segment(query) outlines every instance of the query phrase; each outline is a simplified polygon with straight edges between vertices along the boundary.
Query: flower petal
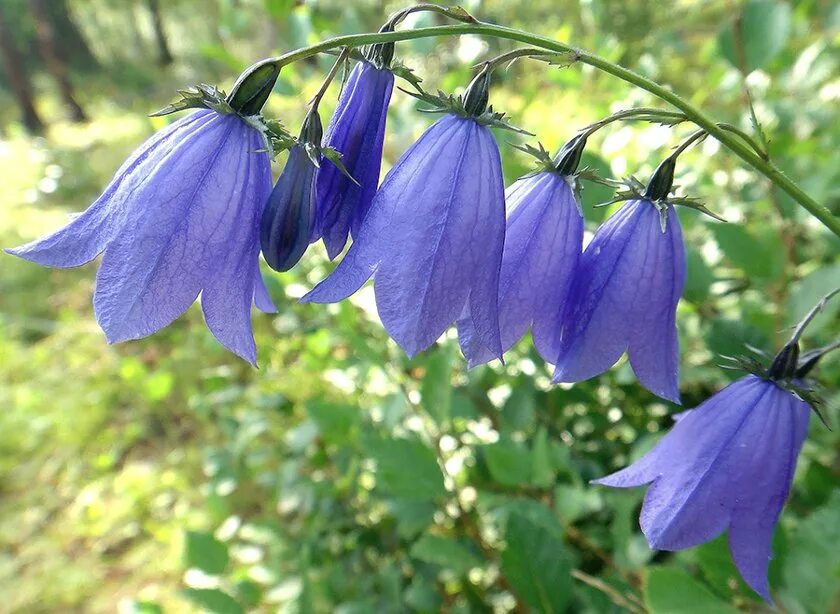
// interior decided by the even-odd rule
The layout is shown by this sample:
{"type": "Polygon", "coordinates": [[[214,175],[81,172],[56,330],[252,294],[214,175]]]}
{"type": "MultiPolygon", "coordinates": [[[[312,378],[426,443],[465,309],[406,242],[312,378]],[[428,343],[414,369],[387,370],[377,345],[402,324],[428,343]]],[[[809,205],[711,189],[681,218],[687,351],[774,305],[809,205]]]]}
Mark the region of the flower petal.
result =
{"type": "Polygon", "coordinates": [[[434,155],[436,144],[442,141],[446,135],[443,131],[430,129],[414,143],[396,163],[384,180],[354,242],[343,259],[329,276],[303,297],[299,302],[332,303],[345,299],[354,293],[375,273],[384,254],[398,249],[399,238],[393,235],[394,221],[401,203],[403,190],[406,183],[412,180],[413,176],[422,170],[422,166],[434,155]]]}
{"type": "Polygon", "coordinates": [[[50,235],[16,248],[5,250],[9,253],[45,266],[65,268],[79,266],[91,261],[102,252],[125,222],[129,207],[133,202],[132,195],[141,188],[153,177],[156,168],[168,162],[173,156],[180,155],[184,149],[189,146],[190,136],[201,130],[214,120],[217,114],[209,111],[199,111],[173,123],[150,138],[133,153],[116,172],[114,177],[101,196],[87,209],[76,217],[67,225],[50,235]]]}
{"type": "Polygon", "coordinates": [[[810,411],[809,407],[789,393],[768,382],[767,386],[772,386],[767,399],[752,419],[766,426],[766,432],[757,438],[749,438],[745,432],[740,440],[745,459],[734,460],[729,467],[721,469],[733,475],[732,494],[732,519],[729,531],[729,544],[735,564],[747,584],[766,600],[772,603],[767,577],[767,570],[772,554],[772,538],[775,527],[789,493],[798,456],[807,433],[810,411]]]}
{"type": "Polygon", "coordinates": [[[249,128],[235,116],[217,116],[215,121],[190,137],[192,147],[180,155],[177,161],[161,164],[154,176],[132,197],[144,206],[134,206],[123,227],[106,249],[97,278],[94,306],[96,316],[109,341],[114,342],[146,336],[169,324],[186,310],[195,299],[217,258],[229,250],[226,229],[236,221],[229,203],[242,188],[242,177],[234,172],[242,160],[242,144],[249,128]]]}
{"type": "Polygon", "coordinates": [[[666,231],[663,235],[660,228],[651,225],[647,239],[650,251],[648,273],[641,281],[638,295],[643,303],[636,311],[629,341],[628,353],[631,365],[641,384],[653,393],[676,403],[680,403],[679,384],[679,343],[675,319],[675,310],[681,296],[685,280],[685,253],[679,221],[673,207],[669,207],[666,231]]]}
{"type": "Polygon", "coordinates": [[[254,270],[257,266],[256,277],[262,281],[258,270],[259,247],[258,240],[258,224],[262,214],[261,207],[254,203],[266,203],[271,183],[270,161],[265,153],[255,153],[260,147],[259,141],[262,137],[256,131],[249,131],[251,143],[250,152],[245,160],[246,170],[236,175],[241,177],[241,189],[233,192],[224,223],[228,232],[226,243],[230,248],[225,257],[206,279],[201,296],[202,308],[208,328],[225,347],[256,366],[256,348],[251,325],[251,301],[256,295],[254,270]]]}
{"type": "Polygon", "coordinates": [[[388,69],[376,69],[372,64],[362,61],[354,67],[342,92],[335,112],[327,128],[323,144],[333,147],[342,154],[342,160],[348,172],[360,185],[354,184],[331,163],[325,163],[318,172],[318,236],[322,236],[331,260],[342,251],[352,226],[354,235],[359,233],[361,223],[370,207],[378,185],[388,106],[393,88],[394,76],[388,69]]]}
{"type": "Polygon", "coordinates": [[[644,239],[653,227],[659,228],[658,214],[650,203],[643,201],[632,201],[624,206],[601,227],[582,255],[569,295],[569,303],[564,311],[562,337],[553,382],[577,382],[600,374],[615,364],[627,347],[635,313],[634,300],[644,274],[648,246],[644,239]]]}

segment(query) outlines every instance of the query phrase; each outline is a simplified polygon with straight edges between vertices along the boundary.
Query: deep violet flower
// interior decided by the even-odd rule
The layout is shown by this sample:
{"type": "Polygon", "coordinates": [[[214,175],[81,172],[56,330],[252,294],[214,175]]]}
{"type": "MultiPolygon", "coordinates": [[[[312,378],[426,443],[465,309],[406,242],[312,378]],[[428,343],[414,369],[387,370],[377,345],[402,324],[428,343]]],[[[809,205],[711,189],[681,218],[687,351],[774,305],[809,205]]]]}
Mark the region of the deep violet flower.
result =
{"type": "Polygon", "coordinates": [[[679,368],[678,339],[675,323],[676,309],[685,281],[685,253],[679,220],[672,205],[644,199],[630,201],[600,227],[580,258],[561,323],[562,328],[554,378],[554,382],[577,382],[600,374],[615,364],[624,352],[628,352],[631,366],[643,386],[660,397],[679,403],[678,372],[679,368]]]}
{"type": "Polygon", "coordinates": [[[271,187],[270,162],[263,135],[239,116],[202,109],[182,118],[149,139],[123,164],[106,190],[87,210],[53,234],[8,252],[46,266],[75,268],[105,252],[97,276],[94,304],[96,318],[111,343],[148,336],[171,323],[187,310],[199,295],[208,328],[225,347],[254,364],[257,356],[250,321],[251,301],[264,311],[274,310],[258,269],[258,223],[271,187]]]}
{"type": "Polygon", "coordinates": [[[504,191],[498,147],[489,129],[474,119],[447,114],[432,126],[405,153],[386,176],[351,248],[337,269],[301,300],[322,303],[337,302],[354,293],[373,275],[378,314],[390,336],[411,356],[428,347],[469,308],[478,340],[495,356],[502,355],[497,306],[499,274],[505,231],[504,191]]]}
{"type": "MultiPolygon", "coordinates": [[[[502,350],[506,352],[531,328],[535,346],[546,361],[554,362],[558,349],[559,319],[582,248],[583,220],[571,183],[574,178],[552,170],[548,170],[520,179],[509,187],[505,196],[509,212],[499,284],[499,316],[502,350]]],[[[458,325],[461,347],[471,367],[492,360],[495,355],[476,338],[475,329],[470,318],[463,318],[458,325]]]]}
{"type": "Polygon", "coordinates": [[[262,217],[260,236],[261,247],[265,259],[271,268],[281,272],[289,270],[300,260],[307,248],[312,237],[316,208],[316,167],[304,149],[304,145],[296,144],[290,151],[288,160],[272,191],[262,217]]]}
{"type": "Polygon", "coordinates": [[[747,374],[694,409],[679,414],[676,423],[652,451],[630,466],[594,483],[617,487],[632,487],[650,483],[641,512],[641,527],[652,549],[681,550],[709,541],[728,529],[728,539],[734,562],[746,583],[767,600],[771,600],[767,577],[773,531],[789,492],[798,455],[807,433],[810,411],[808,404],[773,381],[747,374]]]}
{"type": "Polygon", "coordinates": [[[354,183],[339,168],[331,164],[322,165],[317,174],[317,238],[323,238],[330,259],[335,258],[342,250],[351,231],[356,236],[373,199],[379,180],[387,111],[394,84],[394,74],[387,68],[379,68],[365,60],[358,62],[351,72],[338,101],[337,108],[328,125],[324,139],[324,146],[334,148],[342,154],[342,160],[347,171],[359,184],[354,183]]]}

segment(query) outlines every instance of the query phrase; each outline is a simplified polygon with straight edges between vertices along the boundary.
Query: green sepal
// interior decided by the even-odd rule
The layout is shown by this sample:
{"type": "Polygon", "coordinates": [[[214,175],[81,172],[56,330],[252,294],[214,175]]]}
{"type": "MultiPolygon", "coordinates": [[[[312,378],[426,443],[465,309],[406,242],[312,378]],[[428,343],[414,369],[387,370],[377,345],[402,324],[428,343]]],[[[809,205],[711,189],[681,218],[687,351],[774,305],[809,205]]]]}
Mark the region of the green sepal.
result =
{"type": "MultiPolygon", "coordinates": [[[[594,206],[599,208],[609,206],[618,202],[633,200],[649,200],[660,212],[662,229],[665,233],[667,217],[667,205],[684,206],[701,212],[719,221],[728,222],[725,218],[711,211],[700,200],[690,197],[669,196],[652,202],[645,194],[647,186],[632,175],[630,177],[620,180],[595,178],[593,180],[616,189],[614,197],[608,201],[594,206]]],[[[678,188],[675,184],[674,189],[678,188]]]]}
{"type": "Polygon", "coordinates": [[[763,351],[747,346],[752,351],[764,358],[765,362],[749,356],[721,356],[728,364],[719,364],[722,369],[744,372],[774,383],[781,388],[794,395],[809,406],[828,429],[832,430],[827,417],[823,411],[826,406],[825,397],[821,386],[814,380],[803,378],[770,379],[770,369],[766,363],[768,355],[763,351]]]}
{"type": "Polygon", "coordinates": [[[333,147],[326,147],[321,149],[322,156],[328,160],[347,178],[358,187],[360,187],[360,183],[353,177],[351,175],[343,163],[342,159],[343,154],[333,147]]]}
{"type": "Polygon", "coordinates": [[[234,110],[226,100],[226,94],[215,86],[202,83],[183,90],[177,90],[182,99],[175,101],[148,116],[153,117],[164,116],[191,108],[207,108],[222,114],[235,114],[234,110]]]}
{"type": "Polygon", "coordinates": [[[402,88],[397,88],[405,93],[432,106],[432,109],[420,109],[421,112],[434,113],[448,113],[467,118],[473,119],[480,124],[509,130],[523,135],[534,136],[533,134],[509,123],[505,118],[505,113],[495,112],[491,105],[482,113],[475,117],[468,113],[464,106],[462,96],[448,95],[439,90],[437,95],[430,94],[418,86],[415,86],[417,91],[413,92],[402,88]]]}
{"type": "Polygon", "coordinates": [[[420,90],[420,83],[422,82],[422,78],[420,77],[411,69],[399,60],[393,60],[390,67],[391,72],[396,76],[408,82],[416,89],[420,90]]]}
{"type": "Polygon", "coordinates": [[[265,118],[259,115],[242,118],[247,124],[260,132],[264,137],[266,144],[266,150],[272,159],[276,157],[280,152],[291,149],[298,141],[290,134],[279,120],[265,118]]]}

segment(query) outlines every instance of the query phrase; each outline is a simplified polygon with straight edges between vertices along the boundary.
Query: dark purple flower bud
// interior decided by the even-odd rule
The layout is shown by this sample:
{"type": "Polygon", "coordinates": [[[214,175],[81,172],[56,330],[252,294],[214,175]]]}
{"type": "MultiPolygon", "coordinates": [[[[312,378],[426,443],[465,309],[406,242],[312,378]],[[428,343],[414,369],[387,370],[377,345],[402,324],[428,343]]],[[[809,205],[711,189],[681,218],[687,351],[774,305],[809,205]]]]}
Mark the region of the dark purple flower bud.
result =
{"type": "Polygon", "coordinates": [[[676,309],[685,281],[685,254],[680,225],[673,206],[644,200],[632,200],[601,226],[581,257],[563,316],[554,377],[554,382],[577,382],[593,377],[609,369],[627,350],[632,368],[642,385],[655,394],[679,403],[679,373],[678,338],[675,323],[676,309]],[[666,222],[663,230],[662,215],[666,222]]]}
{"type": "Polygon", "coordinates": [[[274,311],[258,270],[258,223],[271,187],[270,162],[263,135],[236,115],[201,110],[177,121],[148,140],[124,163],[99,199],[64,228],[40,240],[9,251],[18,256],[47,266],[72,267],[86,263],[105,251],[97,277],[94,306],[97,319],[110,343],[148,336],[171,323],[188,309],[200,293],[207,326],[224,346],[254,364],[257,356],[250,321],[251,301],[263,310],[274,311]]]}
{"type": "Polygon", "coordinates": [[[498,146],[488,128],[469,118],[447,115],[434,124],[398,161],[385,178],[350,250],[332,274],[305,297],[303,302],[335,303],[356,292],[372,275],[376,278],[374,288],[379,315],[388,333],[411,356],[432,345],[468,308],[479,340],[496,357],[502,356],[497,305],[499,275],[504,239],[504,190],[498,146]]]}
{"type": "Polygon", "coordinates": [[[807,433],[810,411],[807,404],[772,381],[749,375],[738,380],[694,409],[679,414],[676,424],[654,449],[632,465],[594,483],[617,487],[633,487],[650,483],[641,512],[640,525],[652,549],[673,551],[692,547],[713,539],[727,529],[730,548],[735,563],[746,583],[765,599],[771,601],[767,575],[773,532],[789,492],[797,459],[807,433]]]}
{"type": "Polygon", "coordinates": [[[317,174],[318,204],[316,238],[322,237],[330,258],[335,258],[344,248],[349,232],[356,236],[373,199],[379,180],[387,112],[395,77],[388,69],[380,69],[366,61],[361,61],[353,69],[339,99],[337,108],[327,128],[324,146],[334,148],[342,154],[342,161],[349,175],[356,180],[356,184],[334,164],[324,164],[317,174]]]}
{"type": "Polygon", "coordinates": [[[272,191],[262,217],[260,239],[263,255],[270,267],[280,272],[289,270],[300,260],[309,244],[315,220],[316,182],[316,166],[305,150],[303,144],[298,144],[291,149],[287,163],[272,191]]]}
{"type": "MultiPolygon", "coordinates": [[[[536,348],[547,362],[554,362],[558,345],[559,319],[582,249],[583,221],[571,184],[572,179],[553,171],[545,171],[516,181],[505,193],[509,211],[499,285],[499,314],[502,350],[507,351],[531,328],[536,348]]],[[[471,319],[467,317],[458,322],[461,347],[471,367],[492,360],[495,356],[478,339],[471,319]]]]}

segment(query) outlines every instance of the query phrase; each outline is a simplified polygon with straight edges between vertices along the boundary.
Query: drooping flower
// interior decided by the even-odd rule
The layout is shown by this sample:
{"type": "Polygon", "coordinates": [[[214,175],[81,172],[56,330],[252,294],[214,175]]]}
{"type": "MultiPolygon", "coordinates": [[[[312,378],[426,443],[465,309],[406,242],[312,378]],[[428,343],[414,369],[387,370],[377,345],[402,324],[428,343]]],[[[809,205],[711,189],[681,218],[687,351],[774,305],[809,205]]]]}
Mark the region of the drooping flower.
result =
{"type": "Polygon", "coordinates": [[[355,182],[334,165],[324,164],[317,174],[317,188],[318,198],[316,238],[323,238],[330,259],[335,258],[342,250],[351,231],[356,236],[373,199],[379,180],[387,111],[394,83],[394,74],[386,67],[380,68],[364,59],[353,68],[345,85],[324,137],[325,146],[334,148],[342,154],[342,161],[355,182]]]}
{"type": "Polygon", "coordinates": [[[105,252],[97,276],[94,304],[96,318],[111,343],[148,336],[173,322],[200,296],[207,327],[225,347],[254,364],[257,358],[250,320],[251,302],[267,312],[274,309],[259,272],[258,222],[271,187],[270,163],[264,135],[222,100],[215,103],[227,112],[203,109],[177,121],[148,140],[124,163],[102,195],[85,211],[58,232],[8,252],[45,266],[76,267],[105,252]]]}
{"type": "Polygon", "coordinates": [[[405,153],[386,176],[347,255],[334,272],[301,300],[322,303],[336,302],[353,294],[373,275],[378,314],[390,336],[411,356],[431,345],[469,307],[478,340],[495,356],[501,355],[497,302],[499,274],[504,238],[504,189],[498,148],[490,130],[475,119],[450,114],[437,121],[405,153]]]}
{"type": "Polygon", "coordinates": [[[660,550],[681,550],[709,541],[728,529],[728,539],[734,562],[746,583],[767,600],[771,600],[767,578],[773,532],[789,492],[797,459],[808,429],[810,410],[808,404],[773,380],[747,374],[694,409],[679,414],[676,423],[651,452],[630,466],[594,483],[617,487],[630,487],[651,484],[645,497],[640,520],[642,530],[652,548],[660,550]]]}
{"type": "Polygon", "coordinates": [[[264,258],[271,268],[281,272],[289,270],[300,260],[314,236],[317,197],[316,174],[321,135],[321,126],[319,117],[316,111],[307,115],[299,142],[291,148],[286,165],[272,191],[262,217],[260,229],[260,241],[264,258]]]}
{"type": "MultiPolygon", "coordinates": [[[[554,362],[558,350],[559,320],[582,249],[583,220],[573,187],[575,169],[551,169],[520,179],[507,189],[505,197],[509,211],[499,285],[499,315],[502,351],[506,352],[531,328],[535,346],[546,361],[554,362]]],[[[492,360],[494,355],[477,337],[470,317],[460,319],[458,326],[461,347],[471,367],[492,360]]]]}
{"type": "Polygon", "coordinates": [[[676,309],[685,281],[685,253],[679,221],[672,205],[642,198],[630,201],[600,227],[582,255],[570,290],[568,302],[562,318],[559,348],[556,359],[555,382],[576,382],[596,376],[613,366],[625,351],[641,384],[657,395],[679,403],[679,346],[675,321],[676,309]]]}

